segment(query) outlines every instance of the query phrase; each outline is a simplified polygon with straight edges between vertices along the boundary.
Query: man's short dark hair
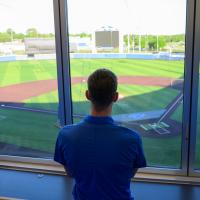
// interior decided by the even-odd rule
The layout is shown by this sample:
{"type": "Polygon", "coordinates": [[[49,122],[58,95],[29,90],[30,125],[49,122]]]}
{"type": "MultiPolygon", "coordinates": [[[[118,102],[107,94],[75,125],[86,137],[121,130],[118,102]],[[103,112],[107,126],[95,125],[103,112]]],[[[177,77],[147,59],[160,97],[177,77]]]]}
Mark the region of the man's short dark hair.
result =
{"type": "Polygon", "coordinates": [[[115,74],[111,71],[107,69],[99,69],[95,71],[89,76],[87,83],[88,83],[88,88],[90,95],[91,100],[95,107],[95,109],[99,110],[99,111],[104,109],[110,105],[112,103],[113,99],[114,96],[117,90],[117,78],[115,74]]]}

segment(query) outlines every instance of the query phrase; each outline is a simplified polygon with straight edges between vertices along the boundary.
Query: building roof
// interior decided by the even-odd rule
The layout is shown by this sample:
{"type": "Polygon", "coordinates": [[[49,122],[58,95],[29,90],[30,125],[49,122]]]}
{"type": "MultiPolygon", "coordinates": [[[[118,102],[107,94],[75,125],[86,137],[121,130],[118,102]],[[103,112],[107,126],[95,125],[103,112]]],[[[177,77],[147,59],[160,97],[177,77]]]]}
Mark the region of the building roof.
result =
{"type": "Polygon", "coordinates": [[[95,32],[102,31],[117,31],[119,30],[111,26],[104,26],[100,27],[100,28],[95,30],[95,32]]]}

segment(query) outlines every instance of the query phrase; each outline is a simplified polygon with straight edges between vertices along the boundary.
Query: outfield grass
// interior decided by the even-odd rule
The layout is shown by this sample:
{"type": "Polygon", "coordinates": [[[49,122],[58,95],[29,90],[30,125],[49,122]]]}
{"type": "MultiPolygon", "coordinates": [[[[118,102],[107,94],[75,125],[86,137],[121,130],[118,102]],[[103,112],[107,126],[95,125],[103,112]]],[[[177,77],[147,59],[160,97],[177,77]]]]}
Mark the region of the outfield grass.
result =
{"type": "Polygon", "coordinates": [[[4,62],[0,62],[0,78],[1,76],[0,83],[0,87],[11,85],[15,84],[28,82],[33,81],[50,79],[54,79],[57,77],[56,72],[57,74],[56,66],[56,62],[53,60],[42,60],[38,61],[36,60],[32,60],[30,61],[22,61],[4,62]]]}
{"type": "Polygon", "coordinates": [[[38,113],[30,112],[19,110],[10,110],[0,109],[0,116],[6,117],[0,121],[0,142],[5,142],[5,143],[17,145],[23,147],[27,147],[32,149],[44,151],[53,153],[54,149],[54,145],[56,140],[58,129],[54,126],[57,119],[56,116],[38,113]]]}
{"type": "MultiPolygon", "coordinates": [[[[21,146],[53,153],[54,145],[58,129],[54,125],[57,120],[57,116],[47,115],[39,113],[34,113],[23,111],[5,110],[1,109],[0,115],[7,117],[0,121],[0,141],[21,146]]],[[[72,77],[79,76],[87,76],[96,69],[100,67],[104,67],[112,70],[119,76],[153,76],[162,77],[183,78],[184,65],[183,61],[161,61],[121,59],[71,59],[71,73],[72,77]]],[[[125,97],[116,103],[113,114],[119,114],[157,110],[165,108],[178,93],[176,89],[153,86],[123,85],[119,85],[119,93],[125,97]]],[[[34,60],[30,61],[0,62],[0,87],[21,83],[40,80],[56,79],[56,64],[54,60],[34,60]]],[[[179,167],[181,155],[181,136],[170,138],[143,138],[143,142],[149,165],[172,166],[179,167]]],[[[32,108],[37,108],[57,111],[58,103],[57,91],[53,91],[48,93],[24,100],[25,106],[32,108]]],[[[85,84],[72,85],[73,110],[75,114],[87,114],[89,109],[89,104],[86,100],[83,94],[86,88],[85,84]]],[[[181,115],[182,111],[179,107],[172,117],[177,121],[181,121],[181,115]]],[[[200,163],[200,159],[198,159],[197,163],[200,163]]]]}
{"type": "MultiPolygon", "coordinates": [[[[121,59],[71,59],[71,73],[72,77],[77,76],[88,76],[92,72],[100,67],[104,67],[112,70],[119,76],[125,75],[134,76],[153,76],[164,77],[179,78],[183,76],[183,72],[184,70],[183,65],[184,65],[183,61],[177,61],[145,60],[121,59]]],[[[55,60],[32,60],[30,61],[22,61],[4,62],[0,62],[0,87],[8,85],[33,81],[39,80],[54,79],[57,77],[56,73],[57,73],[55,60]]]]}
{"type": "MultiPolygon", "coordinates": [[[[126,84],[122,85],[119,85],[119,89],[118,87],[119,94],[121,94],[125,97],[121,99],[114,105],[113,114],[122,114],[138,112],[143,112],[163,109],[177,96],[178,92],[177,90],[170,88],[164,88],[156,86],[145,86],[131,85],[126,84]]],[[[72,92],[73,106],[73,110],[75,114],[88,114],[89,108],[89,102],[87,102],[85,97],[84,92],[86,89],[86,84],[78,84],[74,86],[73,85],[72,92]]]]}
{"type": "Polygon", "coordinates": [[[101,67],[107,68],[111,70],[117,74],[115,75],[122,76],[128,75],[131,76],[150,76],[165,77],[178,78],[183,77],[184,67],[183,68],[184,64],[183,61],[174,61],[152,60],[145,60],[123,59],[72,59],[71,62],[71,73],[72,77],[75,76],[87,76],[92,72],[97,69],[101,67]]]}

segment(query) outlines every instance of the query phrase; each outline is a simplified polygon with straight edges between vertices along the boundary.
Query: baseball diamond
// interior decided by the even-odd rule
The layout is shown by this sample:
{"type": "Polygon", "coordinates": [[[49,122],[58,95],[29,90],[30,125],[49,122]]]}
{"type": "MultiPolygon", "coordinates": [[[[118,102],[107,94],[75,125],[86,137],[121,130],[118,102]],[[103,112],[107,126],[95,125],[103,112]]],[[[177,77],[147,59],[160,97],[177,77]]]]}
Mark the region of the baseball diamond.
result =
{"type": "MultiPolygon", "coordinates": [[[[78,122],[88,113],[89,105],[84,96],[84,92],[86,88],[86,83],[88,75],[93,71],[101,67],[108,68],[117,74],[119,85],[118,90],[121,97],[114,107],[113,116],[116,122],[130,128],[137,130],[143,137],[144,149],[151,164],[157,164],[178,166],[177,162],[180,157],[180,152],[182,121],[182,97],[184,65],[183,61],[155,60],[119,59],[71,59],[71,77],[74,122],[78,122]],[[161,156],[164,160],[157,157],[155,152],[159,152],[166,156],[161,156]],[[166,158],[169,152],[173,153],[173,158],[166,158]]],[[[26,61],[4,62],[0,62],[0,76],[3,77],[0,81],[0,116],[2,116],[0,122],[0,127],[2,131],[0,138],[2,149],[15,147],[16,151],[15,155],[22,155],[25,148],[27,155],[32,154],[44,157],[51,157],[54,147],[55,140],[57,136],[58,129],[55,125],[57,119],[58,101],[56,64],[55,60],[24,60],[26,61]],[[8,132],[11,120],[15,131],[8,132]],[[44,132],[44,127],[49,129],[48,133],[44,132]],[[23,120],[23,129],[19,128],[23,120]],[[31,128],[31,133],[27,132],[31,128]],[[46,137],[48,134],[48,142],[46,137]]]]}

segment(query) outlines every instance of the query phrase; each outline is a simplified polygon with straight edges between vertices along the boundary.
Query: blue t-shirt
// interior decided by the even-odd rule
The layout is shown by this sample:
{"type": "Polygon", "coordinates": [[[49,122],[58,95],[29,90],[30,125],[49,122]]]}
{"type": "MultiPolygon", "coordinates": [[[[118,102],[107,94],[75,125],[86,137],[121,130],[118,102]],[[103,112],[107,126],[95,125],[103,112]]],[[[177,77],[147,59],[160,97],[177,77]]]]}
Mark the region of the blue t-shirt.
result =
{"type": "Polygon", "coordinates": [[[136,168],[146,167],[146,161],[143,152],[141,140],[140,136],[132,130],[115,124],[111,117],[101,117],[87,116],[80,124],[65,126],[60,132],[57,139],[55,151],[54,160],[64,165],[67,171],[75,180],[75,185],[73,191],[74,200],[132,200],[130,189],[130,181],[136,168]]]}

